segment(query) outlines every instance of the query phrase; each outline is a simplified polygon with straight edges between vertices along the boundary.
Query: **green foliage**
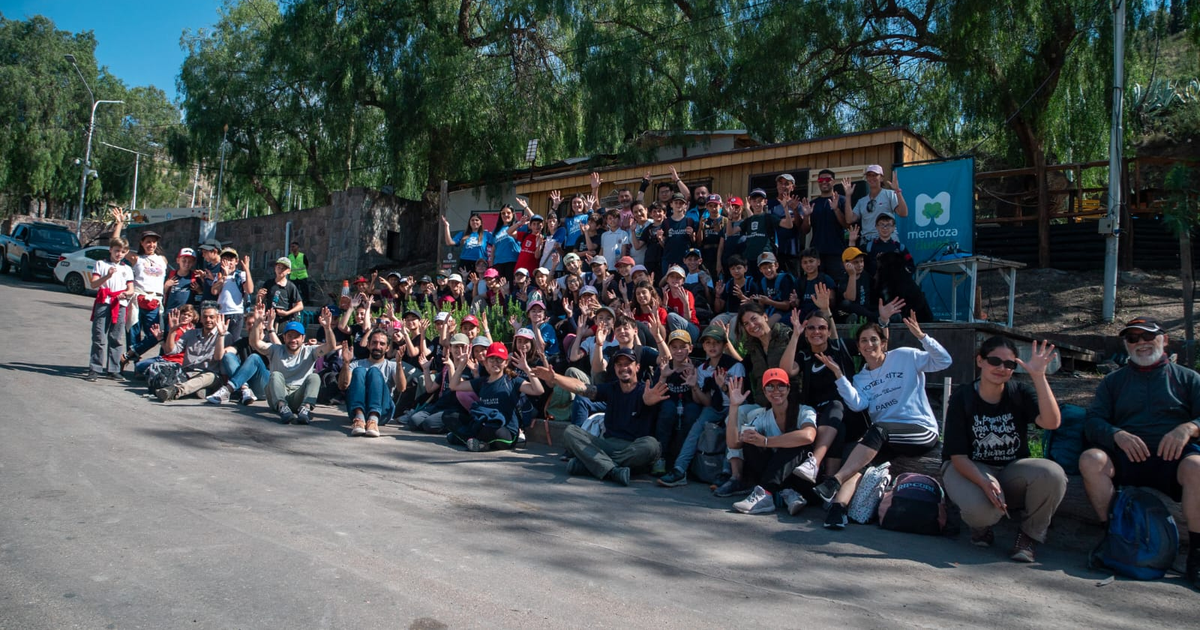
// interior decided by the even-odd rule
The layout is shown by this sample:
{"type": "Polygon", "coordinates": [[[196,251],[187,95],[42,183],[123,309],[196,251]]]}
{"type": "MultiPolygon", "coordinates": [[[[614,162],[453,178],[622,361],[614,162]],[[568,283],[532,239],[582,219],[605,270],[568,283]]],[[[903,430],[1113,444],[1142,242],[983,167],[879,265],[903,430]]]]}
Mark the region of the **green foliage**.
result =
{"type": "Polygon", "coordinates": [[[1183,163],[1178,163],[1168,172],[1165,182],[1167,192],[1164,213],[1164,221],[1176,236],[1190,232],[1200,225],[1200,184],[1196,170],[1183,163]]]}

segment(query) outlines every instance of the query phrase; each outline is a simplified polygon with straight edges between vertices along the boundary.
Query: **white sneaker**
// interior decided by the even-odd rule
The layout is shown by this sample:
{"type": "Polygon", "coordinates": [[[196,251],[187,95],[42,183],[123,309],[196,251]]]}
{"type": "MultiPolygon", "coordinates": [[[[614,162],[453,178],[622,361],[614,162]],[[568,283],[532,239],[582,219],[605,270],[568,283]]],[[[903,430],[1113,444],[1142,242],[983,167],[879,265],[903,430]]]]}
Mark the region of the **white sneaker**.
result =
{"type": "Polygon", "coordinates": [[[776,510],[773,496],[760,486],[755,486],[750,495],[745,499],[734,504],[733,507],[736,511],[746,514],[763,514],[770,513],[776,510]]]}
{"type": "Polygon", "coordinates": [[[248,386],[244,385],[240,388],[241,400],[241,405],[249,405],[258,400],[257,396],[253,392],[248,386]]]}
{"type": "Polygon", "coordinates": [[[793,516],[797,515],[807,505],[807,501],[796,491],[790,488],[785,488],[778,493],[789,514],[793,516]]]}
{"type": "Polygon", "coordinates": [[[819,468],[816,460],[813,454],[809,453],[805,461],[793,470],[793,475],[811,483],[815,484],[819,468]]]}
{"type": "Polygon", "coordinates": [[[222,386],[213,394],[206,397],[206,401],[211,404],[218,405],[228,402],[232,393],[227,386],[222,386]]]}

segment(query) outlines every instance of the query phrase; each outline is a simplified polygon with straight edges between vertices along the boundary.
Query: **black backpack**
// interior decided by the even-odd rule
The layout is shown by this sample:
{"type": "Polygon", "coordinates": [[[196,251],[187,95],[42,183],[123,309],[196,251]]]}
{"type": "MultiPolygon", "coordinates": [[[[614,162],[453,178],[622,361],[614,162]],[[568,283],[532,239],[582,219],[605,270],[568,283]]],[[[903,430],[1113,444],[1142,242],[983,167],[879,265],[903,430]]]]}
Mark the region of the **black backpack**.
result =
{"type": "Polygon", "coordinates": [[[698,441],[695,455],[690,466],[692,475],[697,479],[705,483],[713,483],[722,472],[725,464],[727,448],[726,443],[726,430],[724,424],[706,422],[703,428],[698,441]]]}
{"type": "Polygon", "coordinates": [[[168,361],[155,361],[145,370],[145,376],[148,388],[152,394],[161,389],[166,388],[183,383],[185,379],[182,368],[179,364],[168,361]]]}

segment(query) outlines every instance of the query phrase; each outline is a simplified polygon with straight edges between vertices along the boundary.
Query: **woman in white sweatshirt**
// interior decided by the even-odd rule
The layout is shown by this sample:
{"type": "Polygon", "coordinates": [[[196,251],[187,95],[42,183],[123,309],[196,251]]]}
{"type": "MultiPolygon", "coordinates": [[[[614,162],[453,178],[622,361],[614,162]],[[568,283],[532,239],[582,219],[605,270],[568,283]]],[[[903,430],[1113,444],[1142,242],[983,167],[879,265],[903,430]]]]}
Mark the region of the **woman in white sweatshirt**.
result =
{"type": "Polygon", "coordinates": [[[911,333],[921,344],[924,349],[902,348],[887,350],[887,330],[873,323],[864,325],[857,333],[858,348],[865,361],[865,366],[850,382],[836,362],[820,354],[816,355],[835,376],[838,391],[848,408],[868,412],[872,425],[837,472],[815,488],[816,493],[831,504],[825,524],[826,529],[843,529],[847,521],[846,508],[856,489],[861,469],[877,458],[881,461],[897,456],[917,457],[933,449],[938,443],[939,429],[925,393],[925,373],[941,371],[952,364],[951,356],[941,345],[922,331],[916,319],[911,317],[902,320],[911,333]]]}

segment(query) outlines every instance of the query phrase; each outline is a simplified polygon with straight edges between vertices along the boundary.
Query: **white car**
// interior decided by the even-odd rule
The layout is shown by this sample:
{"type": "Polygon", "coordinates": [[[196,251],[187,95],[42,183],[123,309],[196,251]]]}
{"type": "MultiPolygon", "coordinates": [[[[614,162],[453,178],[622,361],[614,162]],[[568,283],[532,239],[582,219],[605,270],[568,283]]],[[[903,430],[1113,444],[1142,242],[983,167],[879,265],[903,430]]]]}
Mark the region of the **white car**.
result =
{"type": "Polygon", "coordinates": [[[94,268],[96,261],[110,259],[110,249],[105,246],[95,246],[69,253],[60,256],[54,270],[54,274],[58,281],[64,284],[69,293],[82,294],[89,290],[88,281],[94,268]]]}

